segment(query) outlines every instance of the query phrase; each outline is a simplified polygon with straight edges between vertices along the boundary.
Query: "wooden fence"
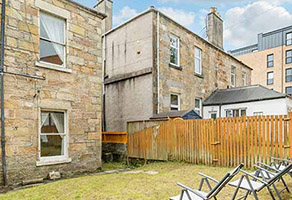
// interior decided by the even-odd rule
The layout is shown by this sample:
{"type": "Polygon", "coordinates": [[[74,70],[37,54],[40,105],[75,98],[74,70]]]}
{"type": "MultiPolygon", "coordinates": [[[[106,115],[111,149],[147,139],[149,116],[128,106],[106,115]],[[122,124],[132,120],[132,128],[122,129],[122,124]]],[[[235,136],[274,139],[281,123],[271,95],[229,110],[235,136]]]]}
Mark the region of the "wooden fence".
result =
{"type": "Polygon", "coordinates": [[[102,142],[109,143],[125,143],[125,145],[128,141],[127,134],[127,132],[102,132],[102,142]]]}
{"type": "MultiPolygon", "coordinates": [[[[285,158],[292,157],[292,112],[289,115],[249,117],[224,118],[205,120],[192,120],[174,121],[172,120],[128,134],[128,157],[143,158],[154,160],[173,160],[184,161],[199,164],[226,166],[235,166],[243,162],[247,168],[251,167],[258,161],[269,163],[271,156],[285,158]]],[[[132,129],[132,124],[128,123],[128,129],[132,129]]]]}

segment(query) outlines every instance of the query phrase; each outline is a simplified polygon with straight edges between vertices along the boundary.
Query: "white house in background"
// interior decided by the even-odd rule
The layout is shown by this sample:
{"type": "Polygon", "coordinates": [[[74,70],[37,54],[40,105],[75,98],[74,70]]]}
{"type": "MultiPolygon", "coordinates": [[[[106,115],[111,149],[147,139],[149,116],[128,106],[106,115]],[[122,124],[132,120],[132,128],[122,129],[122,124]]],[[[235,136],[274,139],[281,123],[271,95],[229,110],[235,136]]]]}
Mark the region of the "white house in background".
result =
{"type": "Polygon", "coordinates": [[[292,108],[292,100],[291,96],[286,95],[267,88],[260,85],[251,85],[253,86],[240,87],[236,88],[224,89],[219,89],[213,92],[203,103],[203,118],[206,119],[222,117],[254,116],[263,115],[283,115],[287,114],[292,108]]]}

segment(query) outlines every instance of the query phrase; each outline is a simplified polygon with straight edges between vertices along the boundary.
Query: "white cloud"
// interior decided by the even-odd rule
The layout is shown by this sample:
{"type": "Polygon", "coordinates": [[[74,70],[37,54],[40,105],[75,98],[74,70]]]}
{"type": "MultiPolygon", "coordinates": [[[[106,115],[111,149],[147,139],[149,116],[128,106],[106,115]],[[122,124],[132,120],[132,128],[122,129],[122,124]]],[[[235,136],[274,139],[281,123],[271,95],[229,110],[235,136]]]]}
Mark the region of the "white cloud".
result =
{"type": "Polygon", "coordinates": [[[129,8],[131,7],[126,6],[121,10],[119,11],[118,15],[113,16],[113,22],[114,26],[118,25],[135,16],[138,14],[136,10],[134,9],[129,8]]]}
{"type": "Polygon", "coordinates": [[[193,12],[187,12],[183,10],[179,9],[167,8],[159,8],[160,11],[166,15],[182,25],[190,28],[194,23],[195,19],[195,13],[193,12]]]}
{"type": "Polygon", "coordinates": [[[247,5],[243,7],[235,7],[228,10],[225,14],[224,34],[224,38],[225,44],[234,48],[243,46],[253,44],[257,42],[257,34],[262,32],[266,32],[283,27],[291,25],[292,19],[292,13],[289,13],[284,7],[278,6],[269,2],[265,1],[257,1],[247,5]]]}
{"type": "MultiPolygon", "coordinates": [[[[187,0],[183,1],[179,0],[158,0],[158,2],[163,4],[170,3],[183,3],[187,2],[192,3],[203,3],[210,4],[223,3],[235,3],[233,4],[240,3],[248,3],[253,2],[260,1],[262,0],[235,0],[237,1],[231,0],[187,0]]],[[[274,5],[278,5],[284,3],[292,2],[292,0],[263,0],[266,2],[272,3],[274,5]]]]}

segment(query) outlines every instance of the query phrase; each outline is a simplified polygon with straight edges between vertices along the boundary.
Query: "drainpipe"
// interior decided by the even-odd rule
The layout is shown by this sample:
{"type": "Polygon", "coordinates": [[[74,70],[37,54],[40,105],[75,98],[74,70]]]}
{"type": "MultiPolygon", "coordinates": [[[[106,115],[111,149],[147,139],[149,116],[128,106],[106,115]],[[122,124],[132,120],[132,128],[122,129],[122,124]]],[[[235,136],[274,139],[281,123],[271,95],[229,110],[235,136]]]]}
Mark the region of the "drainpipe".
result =
{"type": "Polygon", "coordinates": [[[221,107],[222,105],[220,103],[219,108],[219,118],[221,118],[221,107]]]}
{"type": "Polygon", "coordinates": [[[160,29],[159,31],[160,23],[160,13],[161,12],[157,11],[157,43],[156,50],[157,62],[156,66],[157,64],[157,114],[161,113],[160,112],[159,110],[160,106],[160,88],[159,90],[160,86],[160,57],[159,53],[160,45],[160,29]]]}
{"type": "Polygon", "coordinates": [[[6,186],[7,184],[7,177],[6,160],[5,141],[5,123],[4,104],[4,56],[5,30],[5,6],[6,8],[5,2],[6,4],[5,0],[2,0],[1,26],[1,58],[0,69],[0,73],[1,81],[0,79],[1,95],[1,143],[2,161],[3,181],[3,185],[6,186]]]}

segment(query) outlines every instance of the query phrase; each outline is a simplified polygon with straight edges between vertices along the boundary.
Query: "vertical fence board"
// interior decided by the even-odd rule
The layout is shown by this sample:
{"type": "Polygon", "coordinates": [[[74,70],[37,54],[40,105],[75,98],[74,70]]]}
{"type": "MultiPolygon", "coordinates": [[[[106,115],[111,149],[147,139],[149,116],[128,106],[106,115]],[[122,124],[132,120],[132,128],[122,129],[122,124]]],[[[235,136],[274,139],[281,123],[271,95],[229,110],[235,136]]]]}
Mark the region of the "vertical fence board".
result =
{"type": "Polygon", "coordinates": [[[226,166],[234,166],[243,162],[249,168],[259,161],[269,163],[271,156],[283,158],[292,157],[292,112],[287,115],[276,116],[242,117],[213,119],[207,120],[171,120],[160,123],[156,123],[152,126],[147,124],[143,124],[144,129],[138,127],[139,131],[135,132],[133,130],[137,129],[137,124],[133,128],[130,123],[127,126],[131,133],[128,132],[128,150],[127,148],[128,157],[142,158],[156,160],[176,160],[199,164],[226,166]]]}

